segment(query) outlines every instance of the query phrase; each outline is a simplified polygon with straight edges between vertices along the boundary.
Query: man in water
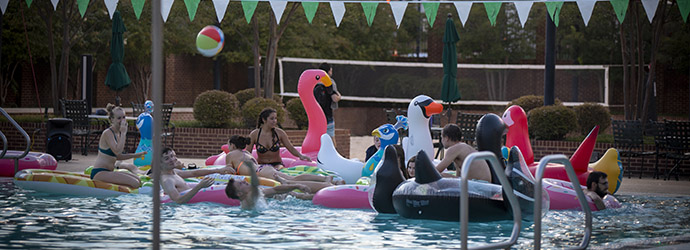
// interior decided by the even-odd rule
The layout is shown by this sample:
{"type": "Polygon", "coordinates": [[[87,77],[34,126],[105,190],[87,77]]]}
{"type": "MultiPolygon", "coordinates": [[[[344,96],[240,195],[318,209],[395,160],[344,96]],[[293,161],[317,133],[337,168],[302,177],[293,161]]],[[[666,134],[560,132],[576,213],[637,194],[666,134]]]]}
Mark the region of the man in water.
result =
{"type": "Polygon", "coordinates": [[[588,188],[584,190],[585,195],[589,196],[592,200],[598,210],[602,210],[606,208],[605,204],[602,199],[608,194],[609,185],[606,173],[598,171],[594,171],[589,174],[586,183],[588,188]]]}
{"type": "Polygon", "coordinates": [[[259,181],[255,170],[257,165],[249,160],[242,163],[251,169],[250,173],[251,175],[251,183],[247,183],[246,181],[234,181],[234,179],[230,179],[225,189],[226,195],[230,198],[240,200],[242,209],[252,210],[261,199],[262,200],[264,196],[270,198],[280,194],[285,194],[287,193],[297,198],[309,200],[313,198],[313,194],[310,194],[310,189],[308,186],[300,184],[292,184],[284,183],[278,186],[269,188],[259,189],[259,181]],[[303,193],[296,193],[292,191],[296,189],[303,191],[303,193]]]}
{"type": "Polygon", "coordinates": [[[187,202],[203,188],[209,187],[214,183],[214,179],[210,177],[206,177],[195,186],[193,188],[188,186],[183,178],[192,178],[216,173],[223,174],[227,174],[234,173],[233,169],[229,167],[210,169],[186,170],[184,171],[176,169],[181,163],[177,160],[176,153],[170,148],[164,148],[162,152],[161,165],[161,185],[165,193],[174,201],[179,204],[182,204],[187,202]]]}
{"type": "MultiPolygon", "coordinates": [[[[464,159],[473,153],[478,151],[466,143],[461,142],[462,132],[459,126],[455,124],[447,124],[442,131],[441,142],[446,150],[444,158],[435,168],[445,177],[455,177],[451,175],[442,172],[452,164],[456,166],[457,176],[459,177],[461,170],[459,166],[462,166],[464,159]]],[[[486,161],[475,161],[471,163],[469,171],[469,179],[480,180],[484,180],[490,183],[492,179],[490,170],[486,161]]]]}

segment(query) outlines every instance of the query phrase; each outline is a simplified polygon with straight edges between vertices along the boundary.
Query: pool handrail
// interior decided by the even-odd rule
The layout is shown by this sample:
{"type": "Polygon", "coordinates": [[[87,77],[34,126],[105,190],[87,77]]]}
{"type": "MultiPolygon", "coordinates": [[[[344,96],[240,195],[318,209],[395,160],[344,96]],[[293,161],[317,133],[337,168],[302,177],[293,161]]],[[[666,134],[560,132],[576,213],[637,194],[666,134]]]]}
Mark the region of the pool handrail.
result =
{"type": "Polygon", "coordinates": [[[14,159],[14,173],[16,174],[18,171],[19,160],[27,155],[30,149],[30,138],[26,132],[18,124],[4,109],[0,107],[0,111],[16,129],[18,129],[21,134],[25,138],[26,142],[26,148],[24,151],[24,153],[18,156],[5,156],[8,149],[8,145],[7,140],[4,134],[0,132],[0,136],[2,137],[3,143],[3,149],[0,153],[0,159],[14,159]]]}
{"type": "Polygon", "coordinates": [[[489,244],[471,248],[474,249],[491,249],[508,248],[516,243],[521,229],[521,211],[516,196],[504,171],[495,155],[489,151],[471,153],[463,162],[460,179],[461,183],[460,211],[461,241],[461,247],[463,250],[468,249],[468,212],[469,206],[468,179],[467,177],[471,162],[478,160],[488,160],[496,175],[500,181],[504,193],[509,201],[513,215],[514,224],[510,239],[508,241],[489,244]]]}
{"type": "Polygon", "coordinates": [[[578,179],[576,174],[570,162],[566,156],[562,154],[557,154],[553,155],[548,155],[541,159],[538,166],[535,177],[536,179],[534,209],[534,249],[539,250],[541,247],[541,229],[542,200],[541,198],[543,189],[542,188],[544,171],[547,164],[551,162],[563,164],[567,174],[572,184],[582,209],[585,213],[585,233],[582,241],[579,246],[571,249],[583,249],[587,248],[591,237],[592,227],[592,219],[591,210],[588,204],[585,196],[578,179]]]}

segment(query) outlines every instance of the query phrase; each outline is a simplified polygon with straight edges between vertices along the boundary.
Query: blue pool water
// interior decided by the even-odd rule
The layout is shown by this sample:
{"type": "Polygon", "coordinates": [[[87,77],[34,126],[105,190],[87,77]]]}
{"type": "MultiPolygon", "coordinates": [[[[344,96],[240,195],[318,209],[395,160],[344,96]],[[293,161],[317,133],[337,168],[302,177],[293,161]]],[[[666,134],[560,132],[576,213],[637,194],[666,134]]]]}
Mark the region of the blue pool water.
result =
{"type": "MultiPolygon", "coordinates": [[[[428,248],[446,249],[460,247],[459,223],[450,222],[411,220],[395,215],[378,215],[372,211],[349,209],[330,209],[316,206],[307,201],[288,198],[283,200],[268,199],[268,208],[262,211],[243,211],[236,207],[203,203],[187,205],[163,205],[161,209],[161,236],[163,248],[188,248],[343,249],[379,248],[409,249],[428,248]]],[[[108,198],[76,197],[38,193],[17,188],[8,177],[0,180],[0,249],[72,248],[151,248],[151,196],[139,195],[126,195],[108,198]]],[[[690,197],[662,197],[618,196],[624,206],[620,209],[593,213],[593,234],[590,247],[618,247],[654,238],[690,235],[690,197]]],[[[550,211],[543,220],[543,248],[557,248],[578,245],[584,232],[582,213],[573,211],[550,211]]],[[[509,238],[512,228],[512,221],[489,223],[470,223],[469,246],[501,241],[509,238]]],[[[533,225],[524,222],[519,241],[513,248],[524,249],[533,247],[533,225]]]]}

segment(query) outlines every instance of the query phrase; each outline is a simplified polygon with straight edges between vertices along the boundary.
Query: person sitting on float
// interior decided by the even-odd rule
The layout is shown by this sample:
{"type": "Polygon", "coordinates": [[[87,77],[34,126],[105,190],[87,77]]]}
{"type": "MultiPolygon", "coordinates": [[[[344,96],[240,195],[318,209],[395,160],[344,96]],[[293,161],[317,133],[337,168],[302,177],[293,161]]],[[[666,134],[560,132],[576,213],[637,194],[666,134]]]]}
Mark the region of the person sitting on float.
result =
{"type": "Polygon", "coordinates": [[[404,171],[403,174],[406,172],[408,172],[407,173],[409,177],[408,179],[410,178],[414,178],[415,176],[415,166],[416,156],[414,156],[408,160],[406,171],[404,171]]]}
{"type": "Polygon", "coordinates": [[[250,138],[234,135],[228,140],[228,147],[230,151],[226,156],[226,167],[232,169],[233,172],[241,175],[250,176],[254,170],[258,176],[275,180],[283,184],[299,184],[308,186],[315,192],[326,187],[331,186],[337,182],[333,180],[333,176],[325,176],[309,174],[301,174],[296,176],[292,176],[276,170],[272,165],[268,164],[259,165],[256,169],[252,170],[247,167],[242,165],[241,162],[250,161],[256,164],[256,161],[249,152],[245,151],[246,146],[251,142],[250,138]]]}
{"type": "Polygon", "coordinates": [[[604,197],[609,194],[609,185],[606,173],[598,171],[592,171],[589,175],[587,179],[587,189],[583,190],[585,194],[591,198],[598,210],[602,210],[606,208],[606,206],[603,200],[604,197]]]}
{"type": "MultiPolygon", "coordinates": [[[[464,159],[473,153],[478,151],[466,143],[461,142],[462,131],[461,131],[460,127],[455,124],[448,124],[442,129],[441,142],[446,150],[444,158],[435,168],[445,177],[455,177],[455,176],[442,172],[452,164],[456,167],[458,177],[461,170],[458,166],[462,166],[464,159]]],[[[468,173],[468,178],[471,180],[484,180],[488,182],[492,181],[491,172],[488,165],[485,161],[473,161],[470,166],[470,169],[468,173]]]]}
{"type": "Polygon", "coordinates": [[[127,186],[131,188],[139,188],[141,184],[138,175],[144,173],[131,163],[122,162],[126,160],[140,157],[146,154],[146,151],[133,154],[124,154],[123,152],[126,142],[128,126],[124,109],[109,103],[106,108],[111,125],[109,128],[103,131],[100,137],[98,147],[99,151],[90,175],[91,179],[115,184],[127,186]],[[126,169],[131,172],[114,172],[115,169],[126,169]]]}
{"type": "Polygon", "coordinates": [[[188,186],[184,178],[191,178],[203,176],[216,173],[223,174],[229,174],[234,171],[230,168],[225,167],[223,168],[207,169],[187,170],[183,171],[178,168],[180,161],[178,161],[175,151],[167,147],[162,150],[161,167],[161,185],[164,191],[170,198],[170,199],[179,204],[183,204],[186,203],[203,188],[211,186],[214,182],[214,178],[206,177],[200,181],[194,188],[188,186]]]}
{"type": "Polygon", "coordinates": [[[310,200],[314,197],[309,187],[299,184],[282,184],[278,186],[260,189],[259,184],[258,177],[255,170],[257,166],[253,161],[249,160],[241,163],[240,165],[248,167],[251,178],[251,184],[244,181],[236,181],[233,179],[229,179],[225,190],[226,196],[232,199],[240,200],[242,209],[250,210],[255,208],[256,204],[262,201],[264,197],[271,198],[281,194],[288,194],[300,199],[310,200]],[[305,193],[300,193],[292,192],[296,189],[298,189],[305,193]]]}
{"type": "Polygon", "coordinates": [[[374,144],[367,148],[366,153],[365,162],[369,160],[379,149],[381,144],[380,138],[376,136],[373,137],[374,144]]]}
{"type": "Polygon", "coordinates": [[[245,149],[249,152],[251,152],[253,146],[256,146],[257,154],[257,159],[260,169],[266,166],[270,166],[278,170],[284,167],[280,153],[281,144],[293,155],[304,161],[312,161],[309,157],[301,154],[291,143],[284,129],[278,128],[277,111],[272,108],[264,108],[261,112],[257,121],[257,128],[250,133],[250,142],[245,149]]]}

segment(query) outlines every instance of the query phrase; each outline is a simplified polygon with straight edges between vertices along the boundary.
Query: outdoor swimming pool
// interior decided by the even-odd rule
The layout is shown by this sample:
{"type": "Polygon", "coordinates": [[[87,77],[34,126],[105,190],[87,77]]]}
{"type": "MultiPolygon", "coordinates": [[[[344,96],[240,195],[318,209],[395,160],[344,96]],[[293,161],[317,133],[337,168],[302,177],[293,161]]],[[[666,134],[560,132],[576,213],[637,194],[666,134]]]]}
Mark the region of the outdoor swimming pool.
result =
{"type": "MultiPolygon", "coordinates": [[[[266,210],[259,212],[243,211],[238,208],[206,203],[186,205],[163,205],[161,209],[161,239],[163,248],[170,248],[315,249],[405,248],[409,249],[428,248],[446,249],[460,247],[459,223],[405,219],[396,215],[377,215],[374,211],[337,209],[331,209],[315,206],[311,202],[290,198],[281,201],[270,199],[266,210]]],[[[150,248],[152,203],[149,195],[126,195],[108,198],[77,197],[38,193],[16,188],[9,177],[0,180],[0,249],[17,248],[150,248]]],[[[623,244],[644,241],[651,246],[650,238],[690,235],[690,197],[658,197],[618,196],[623,204],[622,209],[593,212],[593,232],[590,247],[619,247],[623,244]]],[[[583,213],[571,211],[550,211],[543,221],[544,229],[543,248],[559,248],[578,245],[583,233],[583,213]]],[[[470,246],[506,240],[510,237],[512,221],[489,223],[470,223],[470,246]]],[[[527,249],[532,247],[533,232],[532,223],[524,223],[518,243],[513,248],[527,249]]]]}

